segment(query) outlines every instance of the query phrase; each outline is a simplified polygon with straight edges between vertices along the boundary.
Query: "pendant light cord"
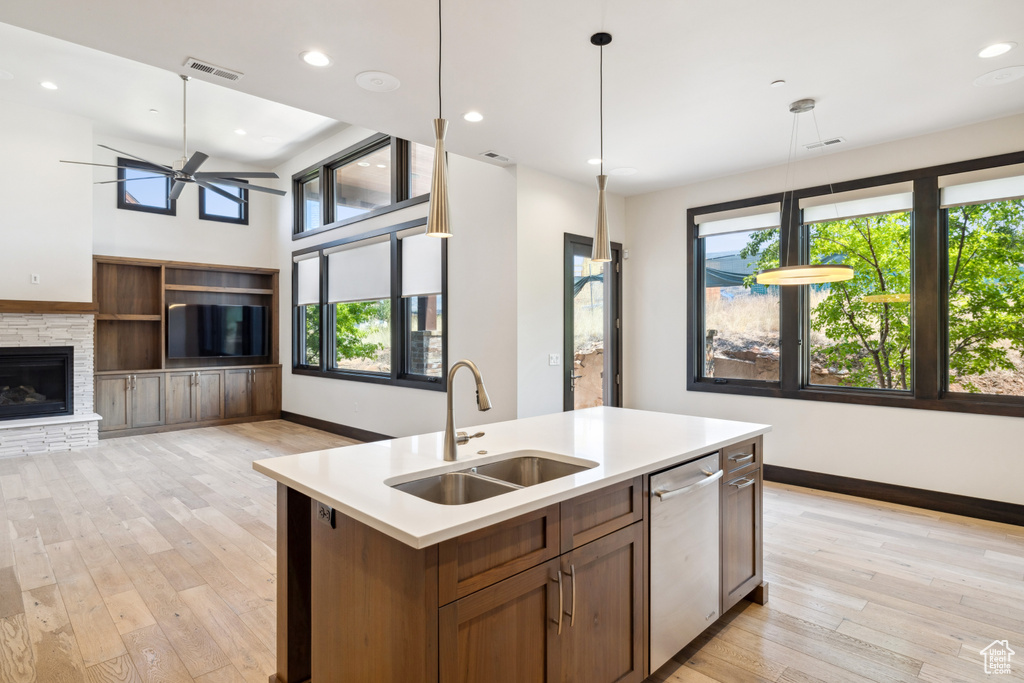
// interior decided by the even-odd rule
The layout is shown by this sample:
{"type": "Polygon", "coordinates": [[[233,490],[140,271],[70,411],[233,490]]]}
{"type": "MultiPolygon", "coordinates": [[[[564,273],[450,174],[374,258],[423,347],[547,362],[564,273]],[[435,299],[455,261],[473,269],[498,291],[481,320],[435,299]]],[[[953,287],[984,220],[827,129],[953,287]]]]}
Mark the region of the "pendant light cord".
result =
{"type": "Polygon", "coordinates": [[[438,45],[438,119],[443,118],[442,113],[442,96],[441,92],[442,64],[442,41],[443,37],[442,30],[442,0],[438,0],[438,37],[439,35],[438,45]]]}
{"type": "Polygon", "coordinates": [[[183,85],[183,159],[187,159],[187,89],[188,77],[182,77],[183,85]]]}
{"type": "Polygon", "coordinates": [[[603,149],[603,50],[604,46],[600,45],[600,67],[599,104],[599,116],[600,138],[600,174],[604,176],[603,167],[604,156],[603,149]]]}

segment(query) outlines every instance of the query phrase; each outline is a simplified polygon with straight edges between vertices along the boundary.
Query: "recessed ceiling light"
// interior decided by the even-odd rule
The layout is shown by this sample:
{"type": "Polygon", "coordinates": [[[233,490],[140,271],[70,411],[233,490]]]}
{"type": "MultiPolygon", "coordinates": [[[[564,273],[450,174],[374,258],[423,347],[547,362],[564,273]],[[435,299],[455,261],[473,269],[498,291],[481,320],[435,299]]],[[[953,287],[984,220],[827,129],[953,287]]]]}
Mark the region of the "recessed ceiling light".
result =
{"type": "Polygon", "coordinates": [[[1024,66],[1018,65],[1004,68],[989,72],[981,76],[974,80],[973,84],[980,87],[1002,85],[1024,78],[1024,66]]]}
{"type": "Polygon", "coordinates": [[[236,130],[234,132],[238,135],[243,136],[247,134],[247,132],[243,129],[235,129],[236,130]]]}
{"type": "Polygon", "coordinates": [[[0,70],[0,80],[14,80],[14,75],[9,72],[4,70],[0,70]]]}
{"type": "Polygon", "coordinates": [[[281,138],[274,136],[264,136],[260,139],[267,143],[276,144],[282,142],[281,138]]]}
{"type": "Polygon", "coordinates": [[[300,56],[306,63],[313,66],[322,67],[330,65],[332,61],[328,55],[318,51],[307,51],[301,53],[300,56]]]}
{"type": "Polygon", "coordinates": [[[147,111],[151,114],[158,114],[159,112],[159,110],[154,108],[151,108],[147,111]]]}
{"type": "Polygon", "coordinates": [[[786,85],[786,81],[781,79],[777,79],[779,80],[775,80],[770,83],[770,87],[775,88],[781,87],[785,85],[786,85]]]}
{"type": "Polygon", "coordinates": [[[475,111],[471,111],[464,114],[464,119],[469,122],[479,122],[483,120],[483,115],[480,113],[475,111]]]}
{"type": "Polygon", "coordinates": [[[993,58],[1005,54],[1014,48],[1017,44],[1013,42],[1004,42],[990,45],[981,50],[978,54],[979,57],[984,58],[993,58]]]}
{"type": "Polygon", "coordinates": [[[388,73],[380,71],[365,71],[356,75],[355,80],[358,85],[364,89],[373,92],[387,92],[395,90],[399,88],[401,84],[400,80],[396,77],[388,73]]]}
{"type": "Polygon", "coordinates": [[[39,84],[44,88],[50,90],[57,90],[58,86],[50,81],[44,81],[39,84]]]}
{"type": "Polygon", "coordinates": [[[377,167],[380,168],[385,168],[388,166],[385,164],[377,164],[377,167]]]}
{"type": "Polygon", "coordinates": [[[602,159],[598,158],[590,158],[587,163],[591,165],[598,165],[602,163],[602,159]]]}
{"type": "Polygon", "coordinates": [[[638,172],[636,168],[630,167],[619,167],[621,168],[616,168],[609,171],[609,175],[620,176],[629,176],[634,174],[638,172]]]}
{"type": "Polygon", "coordinates": [[[369,167],[371,163],[364,161],[360,161],[362,162],[357,162],[357,166],[364,167],[369,167]]]}

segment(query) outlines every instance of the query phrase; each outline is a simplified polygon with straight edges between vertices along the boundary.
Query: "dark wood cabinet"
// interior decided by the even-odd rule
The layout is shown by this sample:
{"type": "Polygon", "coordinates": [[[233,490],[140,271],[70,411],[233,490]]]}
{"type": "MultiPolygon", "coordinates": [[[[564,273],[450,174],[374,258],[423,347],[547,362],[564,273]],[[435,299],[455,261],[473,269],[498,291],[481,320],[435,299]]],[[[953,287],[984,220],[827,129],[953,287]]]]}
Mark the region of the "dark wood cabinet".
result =
{"type": "Polygon", "coordinates": [[[95,409],[102,417],[99,428],[101,432],[119,431],[146,428],[163,425],[165,418],[164,373],[148,373],[146,374],[124,374],[101,376],[96,379],[96,394],[95,409]]]}
{"type": "Polygon", "coordinates": [[[224,408],[225,418],[247,417],[251,414],[251,383],[252,370],[248,368],[224,370],[225,393],[224,408]]]}
{"type": "Polygon", "coordinates": [[[280,381],[280,368],[266,367],[264,368],[254,368],[252,372],[250,392],[251,396],[251,416],[276,416],[280,411],[280,398],[281,394],[280,381]]]}
{"type": "MultiPolygon", "coordinates": [[[[760,463],[761,438],[724,450],[726,475],[722,480],[721,497],[721,614],[725,612],[760,587],[763,580],[762,523],[762,471],[760,463]],[[729,455],[740,456],[731,461],[744,459],[729,471],[729,455]]],[[[758,591],[759,601],[763,602],[765,598],[758,591]]]]}
{"type": "Polygon", "coordinates": [[[197,371],[195,406],[196,421],[220,420],[224,418],[224,380],[222,371],[197,371]]]}
{"type": "Polygon", "coordinates": [[[169,372],[166,377],[166,424],[171,425],[222,419],[223,415],[224,396],[222,387],[223,375],[221,371],[191,371],[189,372],[169,372]]]}
{"type": "Polygon", "coordinates": [[[447,605],[438,610],[440,683],[519,683],[526,681],[541,683],[555,683],[560,681],[560,661],[566,635],[564,613],[561,633],[559,627],[559,612],[564,606],[565,592],[564,579],[559,581],[559,559],[553,559],[447,605]]]}

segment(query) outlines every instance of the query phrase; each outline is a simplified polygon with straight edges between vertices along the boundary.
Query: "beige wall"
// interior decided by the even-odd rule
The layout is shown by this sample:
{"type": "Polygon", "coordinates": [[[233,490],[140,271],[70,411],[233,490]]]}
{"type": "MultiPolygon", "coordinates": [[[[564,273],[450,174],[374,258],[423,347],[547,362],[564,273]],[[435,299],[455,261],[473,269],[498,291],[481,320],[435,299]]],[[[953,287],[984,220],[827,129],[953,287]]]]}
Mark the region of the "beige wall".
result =
{"type": "MultiPolygon", "coordinates": [[[[919,410],[689,392],[685,390],[686,217],[689,207],[783,191],[785,168],[778,167],[628,198],[626,207],[631,268],[626,284],[624,329],[630,351],[625,360],[625,398],[627,407],[771,423],[775,430],[766,437],[766,461],[775,465],[1024,504],[1024,419],[919,410]]],[[[833,180],[845,180],[1016,151],[1024,150],[1024,115],[896,142],[828,155],[827,169],[833,180]]],[[[826,170],[820,158],[796,163],[796,187],[826,182],[826,170]]]]}

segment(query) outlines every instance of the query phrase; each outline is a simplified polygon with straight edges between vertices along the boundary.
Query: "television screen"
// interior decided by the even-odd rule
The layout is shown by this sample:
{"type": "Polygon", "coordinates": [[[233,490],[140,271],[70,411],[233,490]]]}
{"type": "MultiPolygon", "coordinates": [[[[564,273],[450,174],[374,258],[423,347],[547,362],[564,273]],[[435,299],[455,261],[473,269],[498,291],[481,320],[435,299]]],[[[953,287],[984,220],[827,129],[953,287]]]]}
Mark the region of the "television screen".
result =
{"type": "Polygon", "coordinates": [[[168,347],[168,358],[226,357],[239,356],[267,356],[267,318],[265,306],[181,304],[173,304],[168,307],[167,323],[168,347]]]}

